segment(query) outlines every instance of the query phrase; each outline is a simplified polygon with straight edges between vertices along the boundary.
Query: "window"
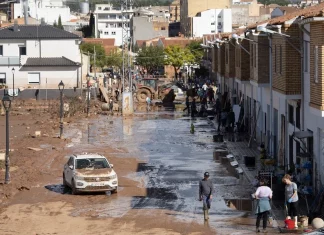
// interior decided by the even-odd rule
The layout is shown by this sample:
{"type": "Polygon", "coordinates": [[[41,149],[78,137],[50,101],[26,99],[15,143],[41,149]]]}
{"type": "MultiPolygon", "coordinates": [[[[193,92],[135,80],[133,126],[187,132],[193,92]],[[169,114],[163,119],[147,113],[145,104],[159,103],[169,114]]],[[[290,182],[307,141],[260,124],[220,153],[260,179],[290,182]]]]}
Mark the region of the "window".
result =
{"type": "Polygon", "coordinates": [[[104,32],[104,35],[109,35],[109,32],[104,32]]]}
{"type": "Polygon", "coordinates": [[[28,73],[28,83],[31,84],[39,84],[40,82],[40,74],[38,73],[28,73]]]}
{"type": "Polygon", "coordinates": [[[279,54],[279,73],[282,74],[282,45],[280,45],[279,51],[280,49],[279,54]]]}
{"type": "Polygon", "coordinates": [[[300,129],[300,106],[299,104],[296,108],[296,127],[300,129]]]}
{"type": "Polygon", "coordinates": [[[108,28],[109,26],[109,24],[107,22],[105,27],[108,28]]]}
{"type": "Polygon", "coordinates": [[[218,26],[222,26],[222,22],[218,22],[218,26]]]}
{"type": "Polygon", "coordinates": [[[161,27],[161,30],[166,30],[166,28],[165,27],[161,27]]]}
{"type": "Polygon", "coordinates": [[[0,84],[6,84],[6,74],[4,73],[0,73],[0,84]]]}
{"type": "Polygon", "coordinates": [[[114,31],[111,32],[112,35],[116,35],[116,32],[114,31]]]}
{"type": "Polygon", "coordinates": [[[211,25],[215,25],[215,22],[211,22],[211,25]]]}
{"type": "Polygon", "coordinates": [[[20,56],[25,55],[26,55],[26,47],[24,46],[20,47],[19,48],[19,54],[20,56]]]}
{"type": "Polygon", "coordinates": [[[217,17],[220,19],[223,17],[220,15],[217,17]]]}
{"type": "Polygon", "coordinates": [[[0,56],[3,56],[3,45],[0,45],[0,56]]]}
{"type": "Polygon", "coordinates": [[[211,33],[215,33],[215,30],[211,30],[211,33]]]}
{"type": "Polygon", "coordinates": [[[315,83],[318,83],[318,75],[319,63],[318,59],[319,60],[318,50],[318,46],[315,46],[314,53],[314,78],[315,83]]]}
{"type": "Polygon", "coordinates": [[[276,74],[277,70],[277,45],[275,45],[274,50],[275,54],[274,58],[275,56],[274,67],[275,67],[274,70],[276,74]]]}
{"type": "Polygon", "coordinates": [[[294,125],[294,106],[293,106],[289,104],[288,103],[288,108],[289,122],[290,124],[294,125]]]}
{"type": "Polygon", "coordinates": [[[122,28],[122,23],[118,23],[118,28],[122,28]]]}
{"type": "Polygon", "coordinates": [[[98,10],[101,10],[103,8],[99,7],[98,6],[98,10]]]}

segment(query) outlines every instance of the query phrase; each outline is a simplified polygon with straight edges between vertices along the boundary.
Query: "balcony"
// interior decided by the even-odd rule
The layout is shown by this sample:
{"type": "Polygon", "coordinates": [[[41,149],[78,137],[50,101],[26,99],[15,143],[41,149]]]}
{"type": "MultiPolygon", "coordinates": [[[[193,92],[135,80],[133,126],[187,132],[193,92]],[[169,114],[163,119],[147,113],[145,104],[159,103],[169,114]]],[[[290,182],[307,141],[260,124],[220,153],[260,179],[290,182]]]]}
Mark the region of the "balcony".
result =
{"type": "Polygon", "coordinates": [[[20,64],[20,60],[19,56],[0,56],[0,66],[19,66],[20,64]]]}

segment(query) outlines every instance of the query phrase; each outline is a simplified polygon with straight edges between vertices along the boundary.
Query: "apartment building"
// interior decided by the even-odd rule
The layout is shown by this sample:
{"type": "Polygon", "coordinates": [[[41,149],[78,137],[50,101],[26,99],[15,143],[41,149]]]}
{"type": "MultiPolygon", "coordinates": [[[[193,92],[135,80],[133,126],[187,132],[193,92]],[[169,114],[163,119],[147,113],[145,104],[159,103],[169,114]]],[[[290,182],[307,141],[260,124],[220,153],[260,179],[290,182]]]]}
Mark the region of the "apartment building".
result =
{"type": "Polygon", "coordinates": [[[212,9],[197,13],[196,16],[191,18],[191,23],[192,27],[191,30],[190,35],[194,37],[201,37],[205,34],[220,33],[227,32],[231,32],[232,30],[232,16],[231,9],[212,9]]]}
{"type": "Polygon", "coordinates": [[[114,38],[115,40],[116,46],[121,46],[123,41],[123,35],[127,29],[128,38],[130,35],[130,20],[134,12],[132,7],[126,10],[124,19],[123,20],[122,12],[121,8],[112,6],[111,4],[96,4],[94,13],[96,22],[95,23],[95,30],[96,38],[114,38]],[[125,25],[125,31],[123,32],[123,21],[125,25]]]}
{"type": "Polygon", "coordinates": [[[297,182],[305,186],[311,192],[318,192],[324,184],[324,174],[321,170],[324,166],[323,152],[324,146],[324,95],[322,81],[324,74],[322,70],[323,62],[324,43],[322,39],[324,35],[324,22],[322,16],[324,4],[320,4],[316,6],[308,8],[250,26],[236,31],[239,37],[232,37],[227,34],[221,34],[219,40],[213,42],[214,46],[213,67],[216,73],[216,81],[219,85],[222,93],[228,93],[227,99],[235,104],[240,102],[244,109],[246,130],[260,143],[264,143],[270,155],[275,159],[278,170],[293,171],[297,178],[297,182]],[[264,26],[267,30],[263,29],[257,26],[264,26]]]}
{"type": "Polygon", "coordinates": [[[181,29],[181,33],[186,36],[192,36],[192,20],[191,18],[196,16],[199,12],[202,12],[211,9],[223,9],[230,8],[231,4],[231,0],[219,0],[215,1],[205,0],[180,0],[180,15],[181,29]]]}

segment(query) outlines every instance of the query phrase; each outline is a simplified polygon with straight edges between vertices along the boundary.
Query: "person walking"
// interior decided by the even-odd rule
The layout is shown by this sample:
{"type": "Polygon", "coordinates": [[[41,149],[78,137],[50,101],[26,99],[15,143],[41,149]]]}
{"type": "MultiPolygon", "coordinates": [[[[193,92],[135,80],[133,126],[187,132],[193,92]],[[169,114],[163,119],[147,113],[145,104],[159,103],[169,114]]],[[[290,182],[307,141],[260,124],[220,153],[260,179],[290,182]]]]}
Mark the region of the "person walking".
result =
{"type": "Polygon", "coordinates": [[[203,201],[203,205],[204,219],[207,220],[209,219],[209,210],[211,206],[212,195],[214,191],[213,183],[212,182],[209,178],[209,172],[205,172],[204,174],[204,178],[199,182],[199,197],[200,201],[203,201]]]}
{"type": "Polygon", "coordinates": [[[151,100],[148,95],[146,98],[147,107],[147,111],[150,111],[151,109],[151,100]]]}
{"type": "Polygon", "coordinates": [[[288,174],[287,174],[282,178],[282,182],[286,184],[285,189],[285,208],[287,205],[288,211],[288,216],[290,216],[295,222],[295,228],[298,228],[298,191],[297,184],[293,182],[292,181],[291,176],[288,174]]]}
{"type": "Polygon", "coordinates": [[[115,91],[116,102],[117,101],[119,100],[119,95],[120,93],[118,87],[115,91]]]}
{"type": "Polygon", "coordinates": [[[185,110],[184,108],[183,111],[187,110],[189,116],[190,108],[189,95],[187,95],[186,98],[185,102],[186,106],[185,110]]]}
{"type": "Polygon", "coordinates": [[[191,117],[194,117],[197,112],[197,110],[196,101],[194,97],[193,100],[191,103],[191,117]]]}
{"type": "Polygon", "coordinates": [[[257,200],[256,212],[255,212],[257,216],[256,225],[256,233],[260,232],[259,226],[260,228],[261,217],[263,220],[263,232],[267,232],[267,225],[269,213],[271,209],[270,203],[270,199],[272,199],[272,193],[273,195],[271,188],[265,185],[264,179],[260,179],[259,181],[259,185],[260,185],[257,189],[254,195],[257,200]]]}

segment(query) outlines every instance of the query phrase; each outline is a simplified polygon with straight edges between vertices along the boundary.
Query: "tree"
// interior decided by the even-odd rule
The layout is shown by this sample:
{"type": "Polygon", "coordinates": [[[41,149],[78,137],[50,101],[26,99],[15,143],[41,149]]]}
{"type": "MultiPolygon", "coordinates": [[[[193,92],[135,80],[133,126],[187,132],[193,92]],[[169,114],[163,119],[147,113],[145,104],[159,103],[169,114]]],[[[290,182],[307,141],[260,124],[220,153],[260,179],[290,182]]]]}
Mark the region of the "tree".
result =
{"type": "Polygon", "coordinates": [[[57,28],[64,30],[64,28],[62,24],[61,16],[59,16],[58,21],[57,28]]]}
{"type": "Polygon", "coordinates": [[[192,41],[187,47],[193,55],[195,59],[195,62],[193,63],[200,64],[201,61],[203,57],[204,53],[203,48],[201,46],[202,41],[192,41]]]}
{"type": "Polygon", "coordinates": [[[159,46],[151,46],[147,47],[144,47],[139,51],[137,56],[136,59],[137,64],[145,68],[149,74],[152,74],[164,65],[164,51],[163,47],[159,46]]]}
{"type": "Polygon", "coordinates": [[[56,21],[54,21],[53,26],[53,27],[57,28],[57,24],[56,21]]]}
{"type": "Polygon", "coordinates": [[[94,66],[102,68],[105,67],[106,63],[106,56],[104,47],[100,44],[92,43],[82,43],[80,46],[81,51],[85,54],[90,54],[90,63],[92,68],[94,66]],[[94,52],[96,52],[96,66],[94,63],[94,52]]]}
{"type": "MultiPolygon", "coordinates": [[[[123,61],[122,52],[114,52],[112,53],[106,57],[106,65],[109,67],[115,67],[119,68],[120,71],[122,69],[123,61]]],[[[127,61],[124,62],[127,63],[127,61]]]]}
{"type": "Polygon", "coordinates": [[[190,64],[195,62],[195,58],[188,48],[182,48],[177,45],[173,45],[175,46],[169,46],[166,48],[165,49],[166,58],[165,60],[165,64],[173,66],[175,74],[176,80],[178,77],[178,71],[182,65],[183,66],[186,63],[190,64]]]}

